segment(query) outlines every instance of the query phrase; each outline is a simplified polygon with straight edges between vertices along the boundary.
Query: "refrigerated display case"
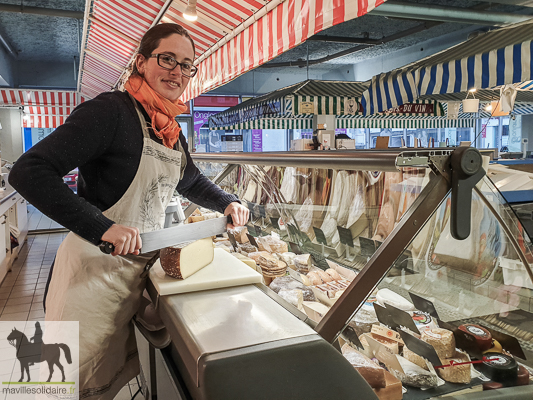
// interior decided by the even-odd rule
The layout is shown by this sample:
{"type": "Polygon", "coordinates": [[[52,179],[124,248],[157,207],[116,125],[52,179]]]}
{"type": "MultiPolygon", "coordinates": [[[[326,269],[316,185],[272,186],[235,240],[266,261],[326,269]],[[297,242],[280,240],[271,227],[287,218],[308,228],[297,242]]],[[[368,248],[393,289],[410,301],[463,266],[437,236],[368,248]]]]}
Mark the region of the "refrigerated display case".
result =
{"type": "MultiPolygon", "coordinates": [[[[269,153],[198,154],[192,155],[198,167],[225,190],[238,195],[251,212],[248,240],[261,251],[276,253],[268,244],[284,242],[287,251],[277,257],[286,262],[286,271],[267,268],[258,261],[257,270],[263,273],[264,283],[159,297],[151,291],[173,342],[163,353],[165,361],[190,398],[339,398],[426,399],[453,393],[466,399],[487,398],[479,391],[492,389],[491,398],[532,398],[533,386],[528,386],[533,365],[533,298],[531,241],[513,211],[483,171],[481,154],[474,148],[446,149],[269,153]],[[361,374],[374,390],[364,393],[370,387],[360,381],[361,374]]],[[[231,250],[259,260],[250,245],[233,242],[231,250]]],[[[197,208],[191,204],[186,214],[197,208]]]]}

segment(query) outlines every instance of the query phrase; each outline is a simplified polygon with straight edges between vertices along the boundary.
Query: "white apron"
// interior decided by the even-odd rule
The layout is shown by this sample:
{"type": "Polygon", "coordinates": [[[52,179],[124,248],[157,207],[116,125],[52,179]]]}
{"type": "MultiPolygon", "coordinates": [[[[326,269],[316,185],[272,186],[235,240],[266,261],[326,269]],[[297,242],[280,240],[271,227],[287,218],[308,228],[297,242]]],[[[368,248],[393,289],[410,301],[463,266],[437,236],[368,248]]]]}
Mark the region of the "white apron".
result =
{"type": "MultiPolygon", "coordinates": [[[[131,320],[139,307],[146,280],[139,277],[152,254],[140,256],[113,256],[102,253],[98,247],[70,231],[58,250],[46,303],[46,321],[79,321],[80,344],[79,387],[80,399],[97,399],[112,400],[122,387],[139,374],[139,362],[133,326],[131,320]]],[[[186,159],[178,140],[179,152],[152,141],[145,120],[134,101],[142,125],[144,140],[142,155],[137,172],[130,186],[119,201],[102,214],[118,224],[139,228],[141,233],[162,229],[165,218],[165,210],[181,177],[186,159]]]]}

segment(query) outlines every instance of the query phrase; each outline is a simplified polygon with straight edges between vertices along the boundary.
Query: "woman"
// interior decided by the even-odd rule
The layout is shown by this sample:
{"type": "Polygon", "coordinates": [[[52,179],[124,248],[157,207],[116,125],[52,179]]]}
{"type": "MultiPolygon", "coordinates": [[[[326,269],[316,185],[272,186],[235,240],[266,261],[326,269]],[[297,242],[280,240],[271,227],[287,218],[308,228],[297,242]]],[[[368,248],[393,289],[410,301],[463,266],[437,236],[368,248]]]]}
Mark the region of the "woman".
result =
{"type": "Polygon", "coordinates": [[[104,93],[76,108],[63,125],[19,158],[10,175],[10,183],[31,203],[45,214],[71,230],[58,250],[46,302],[46,321],[80,321],[80,364],[79,369],[80,399],[112,399],[124,385],[139,373],[139,363],[131,319],[138,308],[145,282],[139,275],[151,255],[138,255],[142,244],[139,233],[161,229],[164,221],[165,209],[175,189],[194,203],[232,215],[235,226],[245,224],[248,218],[248,210],[240,204],[235,196],[227,194],[200,173],[190,157],[184,136],[174,118],[185,110],[185,105],[178,99],[197,70],[193,63],[195,51],[192,39],[181,26],[174,24],[160,24],[150,29],[142,39],[131,76],[125,86],[126,92],[104,93]],[[75,167],[79,168],[78,198],[62,181],[62,177],[75,167]],[[97,246],[103,240],[115,245],[114,257],[102,253],[97,246]]]}

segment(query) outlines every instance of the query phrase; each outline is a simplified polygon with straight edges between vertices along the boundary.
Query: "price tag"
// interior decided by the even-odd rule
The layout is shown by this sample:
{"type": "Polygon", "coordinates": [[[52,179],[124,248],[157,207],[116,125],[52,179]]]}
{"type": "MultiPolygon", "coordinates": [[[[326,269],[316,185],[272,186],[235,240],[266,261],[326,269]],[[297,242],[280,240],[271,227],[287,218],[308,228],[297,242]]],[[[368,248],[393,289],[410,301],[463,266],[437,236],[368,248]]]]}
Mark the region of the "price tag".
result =
{"type": "Polygon", "coordinates": [[[413,319],[410,314],[391,305],[386,303],[385,306],[392,316],[395,322],[401,326],[405,327],[418,334],[420,333],[413,319]]]}
{"type": "Polygon", "coordinates": [[[376,249],[375,241],[374,241],[368,238],[360,237],[359,236],[359,240],[361,251],[361,255],[363,256],[370,257],[375,253],[376,249]]]}
{"type": "Polygon", "coordinates": [[[352,235],[350,230],[339,226],[337,227],[339,234],[341,243],[349,246],[353,248],[354,246],[352,235]]]}
{"type": "Polygon", "coordinates": [[[354,329],[349,325],[347,325],[345,329],[342,331],[342,335],[345,339],[347,341],[353,344],[358,348],[360,349],[364,349],[364,347],[360,341],[354,329]]]}
{"type": "Polygon", "coordinates": [[[383,307],[376,303],[373,303],[373,304],[378,320],[383,324],[394,330],[395,330],[400,327],[400,325],[396,323],[391,313],[387,308],[383,307]]]}
{"type": "Polygon", "coordinates": [[[259,248],[259,247],[254,237],[248,233],[246,234],[251,244],[257,248],[259,248]]]}
{"type": "Polygon", "coordinates": [[[262,236],[262,230],[260,226],[254,225],[255,233],[256,233],[256,237],[258,237],[262,236]]]}
{"type": "Polygon", "coordinates": [[[270,217],[271,222],[273,227],[278,230],[280,230],[279,221],[278,223],[279,218],[270,217]]]}
{"type": "Polygon", "coordinates": [[[324,256],[314,251],[310,251],[309,253],[317,266],[322,269],[325,270],[330,268],[324,256]]]}
{"type": "Polygon", "coordinates": [[[434,305],[432,302],[417,295],[413,293],[409,292],[409,294],[414,305],[416,309],[424,312],[431,315],[433,317],[438,319],[439,317],[434,305]]]}
{"type": "Polygon", "coordinates": [[[257,209],[260,217],[264,218],[266,217],[266,213],[265,206],[263,205],[257,205],[257,209]]]}
{"type": "Polygon", "coordinates": [[[303,254],[300,247],[296,243],[292,242],[289,242],[289,244],[291,248],[292,252],[298,255],[303,254]]]}
{"type": "Polygon", "coordinates": [[[297,237],[298,233],[298,230],[291,224],[287,224],[287,229],[288,229],[291,236],[297,237]]]}
{"type": "Polygon", "coordinates": [[[228,231],[227,233],[228,235],[229,240],[233,247],[236,252],[238,248],[238,245],[236,241],[235,237],[232,233],[228,231]]]}
{"type": "Polygon", "coordinates": [[[321,229],[314,227],[313,228],[317,242],[320,244],[326,245],[327,247],[327,241],[323,231],[321,229]]]}
{"type": "Polygon", "coordinates": [[[429,361],[435,366],[443,365],[442,364],[433,346],[400,329],[398,331],[407,348],[418,355],[424,357],[429,361]]]}
{"type": "Polygon", "coordinates": [[[308,235],[305,233],[300,231],[299,233],[301,237],[304,244],[311,244],[312,242],[308,235]]]}
{"type": "Polygon", "coordinates": [[[257,237],[256,231],[254,226],[246,225],[248,233],[249,234],[252,236],[257,237]]]}

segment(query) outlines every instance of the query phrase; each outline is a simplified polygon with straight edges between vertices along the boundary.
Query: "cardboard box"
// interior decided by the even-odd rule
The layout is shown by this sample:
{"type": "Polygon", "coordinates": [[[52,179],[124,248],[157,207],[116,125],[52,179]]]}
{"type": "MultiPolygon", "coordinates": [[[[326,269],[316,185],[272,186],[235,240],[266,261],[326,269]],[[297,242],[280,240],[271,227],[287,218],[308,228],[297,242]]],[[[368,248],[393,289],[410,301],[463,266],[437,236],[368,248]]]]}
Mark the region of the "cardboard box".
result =
{"type": "Polygon", "coordinates": [[[293,151],[303,151],[312,150],[313,148],[313,143],[312,139],[297,139],[291,141],[291,146],[290,150],[293,151]]]}

